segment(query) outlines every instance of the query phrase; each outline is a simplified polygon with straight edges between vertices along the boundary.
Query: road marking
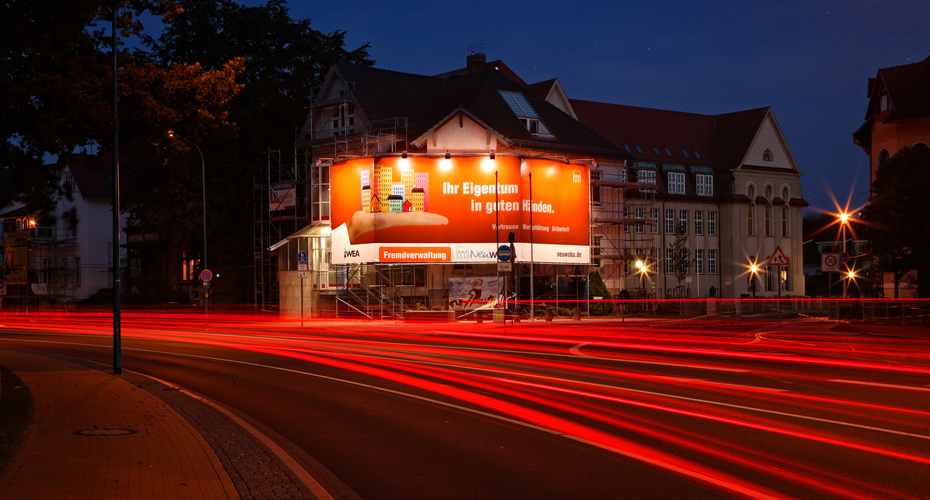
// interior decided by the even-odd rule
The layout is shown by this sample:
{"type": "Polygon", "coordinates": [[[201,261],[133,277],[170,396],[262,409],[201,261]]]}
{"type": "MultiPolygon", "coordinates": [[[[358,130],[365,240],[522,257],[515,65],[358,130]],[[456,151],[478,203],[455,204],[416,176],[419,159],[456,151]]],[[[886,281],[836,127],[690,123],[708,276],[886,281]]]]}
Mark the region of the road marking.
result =
{"type": "Polygon", "coordinates": [[[888,384],[876,383],[860,381],[855,381],[839,379],[835,379],[827,381],[831,382],[836,382],[852,384],[865,385],[883,387],[900,389],[911,390],[926,391],[930,392],[930,388],[917,387],[911,386],[907,386],[888,384]]]}
{"type": "Polygon", "coordinates": [[[667,366],[691,368],[720,371],[735,372],[747,372],[750,370],[717,367],[713,367],[697,365],[678,363],[673,363],[638,360],[634,360],[619,358],[610,358],[585,354],[580,351],[581,348],[592,343],[581,343],[570,348],[569,352],[578,356],[589,358],[629,363],[645,364],[667,366]]]}

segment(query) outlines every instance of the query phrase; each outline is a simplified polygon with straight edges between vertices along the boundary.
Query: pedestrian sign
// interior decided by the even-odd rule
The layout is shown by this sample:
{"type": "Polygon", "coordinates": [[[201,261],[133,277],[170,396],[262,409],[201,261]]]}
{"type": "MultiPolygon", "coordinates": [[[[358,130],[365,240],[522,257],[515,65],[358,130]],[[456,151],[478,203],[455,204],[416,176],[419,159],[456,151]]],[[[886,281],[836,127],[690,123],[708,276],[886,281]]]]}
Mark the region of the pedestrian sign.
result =
{"type": "Polygon", "coordinates": [[[769,260],[767,264],[769,266],[786,266],[790,265],[789,259],[785,256],[784,252],[779,248],[781,247],[776,247],[775,251],[769,260]]]}
{"type": "Polygon", "coordinates": [[[213,274],[209,269],[204,269],[200,274],[200,279],[203,281],[208,282],[212,280],[213,274]]]}
{"type": "Polygon", "coordinates": [[[307,264],[308,260],[307,252],[303,251],[299,251],[297,255],[298,263],[301,264],[307,264]]]}

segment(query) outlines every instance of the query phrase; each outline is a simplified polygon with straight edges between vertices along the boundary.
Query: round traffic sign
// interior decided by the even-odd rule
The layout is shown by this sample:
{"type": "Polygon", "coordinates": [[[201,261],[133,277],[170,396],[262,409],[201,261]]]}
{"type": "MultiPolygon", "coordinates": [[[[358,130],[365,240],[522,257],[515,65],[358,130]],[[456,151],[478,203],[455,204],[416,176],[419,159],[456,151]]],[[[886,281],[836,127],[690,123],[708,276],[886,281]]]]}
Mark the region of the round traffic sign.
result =
{"type": "Polygon", "coordinates": [[[497,254],[499,262],[507,262],[511,259],[512,255],[511,248],[507,245],[501,245],[497,250],[497,254]]]}
{"type": "Polygon", "coordinates": [[[840,261],[844,263],[847,262],[848,262],[850,256],[849,255],[847,252],[843,252],[839,254],[840,261]]]}
{"type": "Polygon", "coordinates": [[[308,257],[306,252],[304,251],[299,251],[297,256],[298,262],[298,263],[302,264],[306,264],[308,261],[308,257]]]}
{"type": "Polygon", "coordinates": [[[833,267],[836,266],[837,262],[838,261],[836,256],[834,255],[828,255],[824,257],[824,261],[825,265],[829,267],[833,267]]]}
{"type": "Polygon", "coordinates": [[[204,269],[200,274],[200,279],[203,281],[208,282],[212,280],[213,274],[209,269],[204,269]]]}

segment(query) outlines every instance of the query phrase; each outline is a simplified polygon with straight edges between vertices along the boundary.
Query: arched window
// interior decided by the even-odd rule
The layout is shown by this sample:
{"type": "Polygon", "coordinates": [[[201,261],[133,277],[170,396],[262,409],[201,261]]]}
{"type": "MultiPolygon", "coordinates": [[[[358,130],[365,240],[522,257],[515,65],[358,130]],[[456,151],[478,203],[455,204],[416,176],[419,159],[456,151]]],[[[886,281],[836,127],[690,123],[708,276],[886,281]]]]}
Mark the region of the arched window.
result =
{"type": "Polygon", "coordinates": [[[771,207],[768,205],[764,205],[764,226],[765,236],[772,236],[771,229],[771,207]]]}
{"type": "Polygon", "coordinates": [[[784,206],[782,209],[782,237],[788,237],[788,207],[784,206]]]}
{"type": "Polygon", "coordinates": [[[768,149],[767,148],[763,154],[763,160],[766,161],[773,161],[773,157],[772,152],[768,149]]]}
{"type": "Polygon", "coordinates": [[[888,160],[890,156],[887,150],[882,150],[879,155],[878,160],[878,165],[879,167],[888,160]]]}
{"type": "Polygon", "coordinates": [[[765,187],[765,196],[766,200],[771,201],[773,197],[773,188],[770,184],[765,187]]]}
{"type": "Polygon", "coordinates": [[[782,198],[785,203],[788,203],[790,200],[790,192],[788,187],[784,187],[783,189],[782,198]]]}
{"type": "Polygon", "coordinates": [[[752,203],[755,199],[755,192],[754,187],[753,185],[749,185],[747,191],[747,195],[749,198],[752,203]]]}
{"type": "Polygon", "coordinates": [[[754,205],[750,204],[747,211],[747,230],[748,228],[747,235],[754,235],[754,225],[753,227],[754,212],[753,214],[754,205]]]}

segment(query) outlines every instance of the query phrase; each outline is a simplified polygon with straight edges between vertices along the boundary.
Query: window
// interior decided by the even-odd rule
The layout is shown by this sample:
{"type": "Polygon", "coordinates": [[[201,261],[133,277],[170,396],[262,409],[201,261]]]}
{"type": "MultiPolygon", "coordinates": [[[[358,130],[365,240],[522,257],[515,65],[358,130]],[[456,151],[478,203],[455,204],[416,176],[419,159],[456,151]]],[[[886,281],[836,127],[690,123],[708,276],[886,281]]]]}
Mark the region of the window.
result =
{"type": "Polygon", "coordinates": [[[652,147],[653,150],[657,156],[660,156],[661,154],[658,148],[659,147],[653,146],[652,147]]]}
{"type": "Polygon", "coordinates": [[[643,154],[643,153],[639,145],[634,145],[635,148],[638,154],[643,154]]]}
{"type": "Polygon", "coordinates": [[[704,250],[700,249],[695,250],[696,268],[696,274],[704,274],[704,260],[703,262],[704,254],[704,250]]]}
{"type": "Polygon", "coordinates": [[[694,218],[694,235],[703,235],[703,211],[695,211],[694,218]]]}
{"type": "Polygon", "coordinates": [[[688,260],[688,250],[683,248],[680,252],[680,256],[681,260],[683,274],[690,274],[690,268],[689,270],[690,263],[688,260]]]}
{"type": "Polygon", "coordinates": [[[790,278],[791,276],[790,270],[790,266],[781,266],[779,272],[781,276],[783,289],[785,291],[792,291],[790,278]]]}
{"type": "Polygon", "coordinates": [[[63,175],[63,180],[62,185],[64,189],[65,189],[67,193],[74,193],[76,190],[76,184],[74,180],[73,176],[69,171],[63,175]]]}
{"type": "Polygon", "coordinates": [[[636,224],[635,227],[635,232],[638,234],[643,234],[644,232],[644,225],[642,224],[636,224]]]}
{"type": "Polygon", "coordinates": [[[771,267],[766,266],[764,269],[764,287],[765,291],[774,291],[773,282],[773,275],[771,267]]]}
{"type": "Polygon", "coordinates": [[[878,158],[878,165],[879,167],[885,163],[889,158],[889,154],[887,150],[882,150],[878,158]]]}
{"type": "Polygon", "coordinates": [[[668,157],[672,157],[672,154],[670,150],[667,147],[663,149],[666,153],[668,157]]]}
{"type": "Polygon", "coordinates": [[[711,210],[708,214],[708,236],[716,236],[717,232],[716,231],[716,212],[711,210]]]}
{"type": "Polygon", "coordinates": [[[696,174],[696,191],[697,195],[702,196],[713,196],[713,176],[708,174],[696,174]]]}
{"type": "Polygon", "coordinates": [[[652,170],[637,170],[637,182],[645,184],[656,184],[656,171],[652,170]]]}
{"type": "Polygon", "coordinates": [[[665,270],[666,274],[674,274],[674,250],[670,248],[666,249],[665,270]]]}
{"type": "Polygon", "coordinates": [[[749,185],[747,189],[747,195],[751,203],[755,201],[755,192],[754,187],[753,185],[749,185]]]}
{"type": "Polygon", "coordinates": [[[679,223],[681,234],[684,235],[688,234],[688,210],[681,210],[679,214],[679,223]]]}
{"type": "Polygon", "coordinates": [[[690,158],[690,157],[686,149],[682,148],[681,150],[685,158],[690,158]]]}
{"type": "Polygon", "coordinates": [[[627,153],[631,153],[632,152],[630,146],[627,144],[623,144],[623,146],[625,150],[627,153]]]}
{"type": "Polygon", "coordinates": [[[712,275],[717,274],[717,249],[708,249],[708,274],[712,275]]]}
{"type": "MultiPolygon", "coordinates": [[[[635,219],[645,219],[645,207],[635,207],[635,219]]],[[[635,231],[638,234],[644,234],[644,224],[636,224],[635,231]]]]}
{"type": "Polygon", "coordinates": [[[768,149],[767,148],[763,154],[763,160],[769,162],[773,161],[773,159],[772,152],[768,149]]]}
{"type": "Polygon", "coordinates": [[[681,172],[668,172],[668,192],[671,194],[685,194],[685,173],[681,172]]]}
{"type": "Polygon", "coordinates": [[[650,220],[652,221],[651,228],[651,234],[657,234],[658,214],[658,209],[651,209],[650,214],[650,220]]]}
{"type": "Polygon", "coordinates": [[[754,235],[754,230],[753,221],[754,217],[753,210],[754,206],[750,204],[747,208],[747,235],[754,235]]]}
{"type": "Polygon", "coordinates": [[[622,217],[624,220],[624,230],[625,234],[630,232],[630,228],[626,221],[629,217],[629,211],[628,207],[624,207],[622,211],[622,217]]]}
{"type": "Polygon", "coordinates": [[[769,205],[765,205],[764,210],[764,224],[765,236],[772,236],[771,227],[771,208],[769,205]]]}
{"type": "Polygon", "coordinates": [[[773,200],[773,188],[770,184],[765,187],[765,199],[769,201],[773,200]]]}
{"type": "Polygon", "coordinates": [[[701,159],[701,157],[697,150],[695,149],[696,150],[692,150],[694,154],[695,158],[700,159],[701,159]]]}
{"type": "Polygon", "coordinates": [[[782,207],[782,237],[788,237],[788,207],[782,207]]]}
{"type": "Polygon", "coordinates": [[[788,187],[784,187],[783,190],[782,194],[782,198],[785,203],[788,203],[790,199],[790,192],[788,187]]]}
{"type": "Polygon", "coordinates": [[[541,122],[537,113],[527,100],[525,95],[520,92],[500,91],[501,96],[518,118],[523,126],[535,137],[543,137],[548,138],[553,137],[542,122],[541,122]]]}
{"type": "Polygon", "coordinates": [[[879,97],[879,113],[886,111],[890,109],[889,103],[889,99],[887,93],[882,93],[879,97]]]}
{"type": "Polygon", "coordinates": [[[668,209],[665,211],[666,215],[666,234],[674,234],[674,210],[668,209]]]}

